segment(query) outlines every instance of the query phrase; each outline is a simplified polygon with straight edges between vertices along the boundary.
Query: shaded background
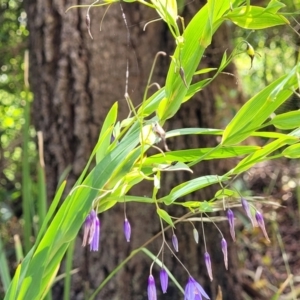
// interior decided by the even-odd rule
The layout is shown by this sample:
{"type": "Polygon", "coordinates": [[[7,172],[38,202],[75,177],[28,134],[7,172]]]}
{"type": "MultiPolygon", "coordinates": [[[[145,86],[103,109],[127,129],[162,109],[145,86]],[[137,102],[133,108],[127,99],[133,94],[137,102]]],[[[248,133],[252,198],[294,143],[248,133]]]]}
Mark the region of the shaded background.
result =
{"type": "MultiPolygon", "coordinates": [[[[151,23],[144,32],[143,27],[146,22],[157,17],[153,11],[136,4],[123,5],[130,31],[131,45],[127,48],[127,34],[119,4],[112,5],[102,23],[102,32],[99,27],[105,8],[91,8],[91,28],[94,40],[89,37],[85,23],[86,9],[72,9],[65,15],[65,10],[72,5],[83,4],[79,1],[27,0],[25,6],[26,15],[22,17],[23,9],[16,1],[6,1],[6,9],[13,9],[17,18],[6,25],[17,24],[27,23],[28,31],[21,32],[21,38],[8,48],[12,54],[17,45],[21,45],[18,54],[21,62],[23,49],[29,48],[30,58],[30,86],[34,99],[31,109],[31,116],[35,129],[43,132],[48,201],[51,201],[61,175],[67,173],[69,189],[80,174],[98,137],[101,125],[108,110],[115,101],[119,102],[121,120],[128,115],[128,108],[124,98],[126,64],[128,58],[130,65],[129,93],[135,103],[139,104],[155,54],[159,51],[164,51],[169,55],[158,60],[153,80],[163,85],[172,52],[175,46],[163,22],[151,23]]],[[[199,245],[195,244],[190,224],[178,224],[176,232],[179,242],[179,258],[215,300],[218,286],[222,288],[224,299],[269,299],[272,292],[270,285],[277,287],[287,278],[288,269],[284,267],[283,251],[278,245],[278,230],[284,231],[284,244],[290,254],[291,274],[297,274],[298,255],[294,248],[299,237],[299,221],[295,193],[298,183],[296,166],[289,166],[287,162],[281,162],[280,166],[270,163],[254,170],[237,181],[238,188],[246,193],[258,195],[273,195],[272,200],[289,205],[278,217],[271,206],[268,217],[278,222],[270,222],[269,232],[274,232],[272,245],[267,247],[259,234],[249,232],[249,225],[240,214],[241,221],[238,225],[239,244],[229,243],[229,271],[224,271],[223,256],[219,247],[220,235],[214,227],[209,225],[205,226],[207,246],[212,258],[214,281],[210,283],[203,261],[204,248],[201,236],[199,245]],[[264,271],[262,277],[258,277],[257,272],[262,267],[264,271]],[[278,268],[283,274],[279,277],[278,268]]],[[[240,70],[238,74],[235,65],[230,65],[226,71],[236,76],[222,75],[208,87],[183,106],[176,116],[166,124],[166,130],[184,127],[223,127],[247,98],[251,85],[268,84],[282,69],[267,71],[267,51],[271,50],[290,55],[286,60],[295,60],[298,49],[297,41],[290,30],[253,34],[249,38],[254,45],[260,45],[264,51],[261,59],[255,59],[254,70],[249,71],[250,62],[244,57],[236,62],[240,70]],[[292,45],[292,52],[284,51],[281,36],[286,37],[285,44],[292,45]]],[[[126,244],[122,230],[124,215],[122,206],[117,206],[100,216],[102,224],[100,253],[91,253],[81,246],[81,235],[76,243],[74,261],[74,267],[80,270],[72,276],[72,299],[82,299],[97,287],[110,272],[133,250],[141,245],[160,230],[154,207],[135,204],[128,204],[127,214],[132,226],[132,240],[130,244],[126,244]]],[[[96,299],[146,299],[146,288],[151,260],[140,253],[102,290],[96,299]]],[[[213,42],[205,54],[201,67],[214,67],[218,66],[224,51],[231,48],[250,33],[238,30],[234,39],[232,24],[224,24],[216,34],[213,42]]],[[[17,218],[8,218],[10,226],[6,233],[9,249],[10,233],[20,233],[19,218],[22,214],[19,197],[11,192],[18,192],[18,176],[11,180],[4,171],[5,155],[0,159],[2,175],[1,182],[5,205],[17,218]]],[[[196,148],[217,145],[217,138],[196,136],[170,139],[168,143],[170,149],[196,148]]],[[[193,178],[206,174],[220,174],[231,168],[234,161],[205,161],[194,168],[193,178]]],[[[183,286],[187,280],[187,274],[173,256],[166,252],[165,263],[183,286]]],[[[160,192],[164,194],[180,182],[191,179],[190,174],[165,174],[163,187],[160,192]]],[[[184,6],[182,13],[187,24],[192,15],[201,8],[205,1],[193,1],[184,6]]],[[[194,194],[187,199],[203,200],[211,198],[215,191],[210,188],[194,194]]],[[[171,282],[167,295],[159,295],[159,299],[177,299],[183,297],[171,282]]],[[[23,83],[18,87],[15,80],[9,79],[14,85],[5,84],[2,89],[11,93],[17,90],[22,96],[23,83]]],[[[62,298],[64,288],[62,280],[53,286],[53,299],[62,298]]],[[[140,195],[147,194],[147,183],[134,190],[140,195]]],[[[159,239],[148,247],[155,253],[159,250],[160,244],[159,239]]],[[[184,210],[172,208],[170,213],[175,216],[181,216],[184,210]]],[[[219,225],[228,242],[227,223],[219,225]]],[[[22,67],[15,66],[15,74],[22,74],[22,67]]],[[[290,102],[292,106],[300,103],[297,99],[290,102]]],[[[154,275],[157,279],[159,270],[155,267],[154,275]]],[[[19,141],[20,135],[10,139],[19,141]]],[[[295,285],[299,284],[299,278],[295,277],[295,285]]],[[[4,59],[1,64],[8,65],[4,59]]],[[[12,251],[9,256],[14,260],[12,251]]],[[[65,269],[62,263],[61,273],[65,269]]],[[[201,233],[201,226],[196,227],[201,233]]],[[[31,146],[34,152],[34,141],[31,146]]],[[[291,6],[296,4],[290,0],[291,6]]]]}

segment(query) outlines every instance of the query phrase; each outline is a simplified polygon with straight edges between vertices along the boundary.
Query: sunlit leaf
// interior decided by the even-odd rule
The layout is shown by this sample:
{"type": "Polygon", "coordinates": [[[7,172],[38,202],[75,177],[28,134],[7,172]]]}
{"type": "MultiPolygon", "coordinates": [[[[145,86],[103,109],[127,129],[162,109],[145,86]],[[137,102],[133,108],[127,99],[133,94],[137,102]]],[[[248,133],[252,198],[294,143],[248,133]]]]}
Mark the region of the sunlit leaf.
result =
{"type": "Polygon", "coordinates": [[[204,176],[197,178],[191,180],[183,183],[177,186],[171,190],[170,194],[158,200],[162,201],[167,205],[169,205],[177,199],[186,195],[210,185],[222,182],[229,179],[229,178],[225,176],[207,175],[209,176],[204,176]]]}
{"type": "Polygon", "coordinates": [[[222,145],[231,145],[239,143],[251,135],[253,131],[257,130],[268,117],[283,103],[292,95],[292,88],[294,88],[297,83],[295,74],[296,68],[287,75],[285,75],[275,81],[252,98],[245,104],[243,106],[227,126],[224,131],[222,141],[222,145]],[[270,97],[274,92],[276,89],[276,97],[270,97]],[[282,82],[286,82],[284,86],[282,86],[282,82]],[[289,76],[292,72],[293,77],[289,76]],[[282,87],[278,90],[278,86],[282,87]],[[285,80],[289,78],[288,82],[285,80]]]}
{"type": "Polygon", "coordinates": [[[277,14],[273,12],[275,8],[267,10],[265,8],[256,6],[251,6],[247,14],[246,13],[247,9],[246,5],[241,7],[233,8],[233,11],[229,12],[226,16],[226,18],[230,19],[233,23],[243,28],[248,29],[252,29],[257,30],[280,25],[289,24],[289,22],[284,16],[277,14]]]}
{"type": "Polygon", "coordinates": [[[157,209],[157,214],[165,221],[171,226],[174,227],[173,221],[172,220],[170,216],[165,210],[158,208],[157,209]]]}
{"type": "Polygon", "coordinates": [[[292,158],[292,159],[299,158],[300,158],[300,144],[298,143],[294,145],[292,145],[290,146],[285,149],[282,153],[285,157],[292,158]]]}
{"type": "Polygon", "coordinates": [[[296,111],[292,111],[285,113],[277,115],[271,120],[270,124],[271,124],[280,129],[292,129],[298,127],[300,127],[300,110],[296,111]]]}

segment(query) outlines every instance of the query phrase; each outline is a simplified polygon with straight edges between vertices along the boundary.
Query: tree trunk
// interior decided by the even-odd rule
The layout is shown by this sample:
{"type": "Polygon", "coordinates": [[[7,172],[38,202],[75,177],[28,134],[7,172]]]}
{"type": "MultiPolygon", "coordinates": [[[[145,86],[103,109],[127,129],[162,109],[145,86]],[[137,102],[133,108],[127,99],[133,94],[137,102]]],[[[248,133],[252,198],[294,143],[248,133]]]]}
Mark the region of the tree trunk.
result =
{"type": "MultiPolygon", "coordinates": [[[[90,16],[93,40],[89,37],[85,22],[87,8],[74,8],[64,14],[69,6],[83,4],[79,1],[45,0],[27,0],[26,5],[30,34],[30,53],[31,87],[35,96],[33,114],[36,129],[42,131],[44,136],[47,185],[50,200],[54,194],[60,176],[70,167],[68,178],[68,187],[70,188],[82,170],[98,137],[102,122],[113,102],[118,101],[120,109],[120,119],[128,114],[128,108],[124,98],[127,55],[127,34],[119,4],[113,4],[103,19],[101,32],[99,32],[99,25],[104,14],[105,8],[92,8],[90,16]]],[[[84,299],[85,295],[93,291],[124,258],[159,231],[159,223],[153,206],[147,207],[131,203],[127,208],[127,214],[132,226],[132,240],[129,245],[125,241],[122,230],[124,218],[123,207],[119,205],[101,216],[101,249],[99,253],[92,253],[80,246],[81,240],[77,241],[74,266],[80,269],[79,273],[73,276],[72,289],[72,299],[84,299]]],[[[223,299],[240,299],[240,289],[237,283],[235,247],[229,241],[226,229],[227,224],[219,225],[229,244],[230,271],[226,272],[223,266],[223,258],[220,248],[220,237],[213,226],[205,226],[207,247],[212,257],[215,280],[210,285],[203,263],[204,248],[196,245],[193,239],[191,226],[179,224],[177,230],[180,246],[179,257],[195,278],[201,282],[215,299],[218,284],[223,288],[223,299]]],[[[123,5],[129,25],[132,43],[129,52],[130,71],[129,84],[129,93],[136,104],[140,102],[154,56],[158,51],[170,49],[170,38],[162,21],[151,24],[143,31],[144,22],[157,17],[152,10],[133,4],[127,5],[123,5]]],[[[222,75],[217,81],[183,106],[179,113],[165,125],[169,129],[183,127],[216,127],[216,99],[222,99],[222,105],[237,101],[229,97],[229,88],[236,89],[236,79],[222,75]]],[[[121,270],[105,287],[96,299],[146,299],[147,281],[151,259],[140,253],[121,270]]],[[[218,34],[204,61],[209,66],[216,67],[228,45],[230,38],[224,26],[218,34]]],[[[171,149],[212,146],[217,144],[215,137],[184,137],[168,142],[171,149]]],[[[193,177],[205,174],[220,174],[229,167],[220,162],[207,161],[194,168],[193,177]]],[[[178,262],[166,251],[165,263],[182,285],[186,283],[188,276],[178,262]]],[[[163,85],[169,58],[159,59],[155,71],[155,81],[163,85]]],[[[190,178],[183,174],[174,174],[166,179],[162,193],[166,193],[176,184],[190,178]]],[[[168,293],[159,299],[178,299],[183,297],[171,282],[168,293]]],[[[204,200],[212,196],[212,189],[193,194],[193,199],[204,200]]],[[[54,286],[55,299],[61,299],[64,287],[58,283],[54,286]]],[[[192,3],[187,6],[186,14],[199,9],[199,4],[192,3]]],[[[160,242],[159,239],[150,245],[150,250],[157,254],[160,242]]],[[[173,215],[181,215],[183,211],[173,210],[173,215]]],[[[154,272],[158,286],[158,271],[156,267],[154,272]]],[[[196,223],[197,228],[201,233],[201,226],[196,223]]],[[[144,187],[139,193],[146,193],[144,187]]],[[[173,54],[171,49],[167,55],[173,54]]]]}

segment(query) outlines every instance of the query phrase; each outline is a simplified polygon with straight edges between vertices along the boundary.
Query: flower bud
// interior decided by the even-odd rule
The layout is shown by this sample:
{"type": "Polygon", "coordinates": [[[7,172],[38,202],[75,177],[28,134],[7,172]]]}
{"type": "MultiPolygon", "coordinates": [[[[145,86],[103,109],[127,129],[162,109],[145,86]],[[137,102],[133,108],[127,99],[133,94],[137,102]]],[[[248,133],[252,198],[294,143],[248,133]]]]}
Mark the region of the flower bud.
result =
{"type": "Polygon", "coordinates": [[[193,235],[196,243],[198,244],[199,240],[199,234],[196,228],[193,228],[193,235]]]}
{"type": "Polygon", "coordinates": [[[270,240],[266,231],[263,215],[258,211],[257,210],[255,215],[258,225],[261,229],[267,241],[270,242],[270,240]]]}
{"type": "Polygon", "coordinates": [[[234,220],[234,214],[232,210],[230,209],[228,209],[227,212],[227,216],[230,228],[230,233],[232,237],[233,241],[235,241],[235,235],[234,220]]]}
{"type": "Polygon", "coordinates": [[[148,300],[157,300],[157,296],[155,282],[154,277],[150,273],[148,280],[148,286],[147,290],[148,296],[148,300]]]}
{"type": "Polygon", "coordinates": [[[228,270],[228,258],[227,243],[225,239],[223,237],[221,241],[221,246],[224,258],[224,262],[226,270],[228,270]]]}
{"type": "Polygon", "coordinates": [[[206,267],[208,272],[209,277],[212,282],[213,279],[212,270],[210,256],[208,252],[205,252],[204,256],[205,260],[206,267]]]}
{"type": "Polygon", "coordinates": [[[127,218],[125,218],[123,227],[124,231],[124,234],[127,242],[131,241],[130,240],[131,234],[131,226],[127,218]]]}
{"type": "Polygon", "coordinates": [[[248,202],[245,198],[241,198],[242,207],[243,207],[246,213],[246,214],[250,220],[252,224],[253,228],[254,227],[254,223],[251,212],[250,207],[248,202]]]}
{"type": "Polygon", "coordinates": [[[167,292],[168,282],[168,275],[165,269],[163,267],[160,272],[160,278],[161,286],[163,293],[166,293],[167,292]]]}
{"type": "Polygon", "coordinates": [[[173,234],[172,237],[172,243],[175,250],[177,253],[179,251],[178,242],[178,240],[175,234],[173,234]]]}

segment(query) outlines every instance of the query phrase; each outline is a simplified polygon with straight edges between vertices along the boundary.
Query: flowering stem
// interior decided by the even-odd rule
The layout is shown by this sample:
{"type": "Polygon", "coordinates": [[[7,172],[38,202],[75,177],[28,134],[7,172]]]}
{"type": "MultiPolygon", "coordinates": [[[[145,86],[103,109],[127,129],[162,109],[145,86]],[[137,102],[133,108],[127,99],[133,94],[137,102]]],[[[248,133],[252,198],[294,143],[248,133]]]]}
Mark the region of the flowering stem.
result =
{"type": "Polygon", "coordinates": [[[202,211],[201,214],[201,220],[202,228],[203,238],[204,242],[205,252],[207,252],[206,242],[204,228],[202,217],[202,211]]]}

